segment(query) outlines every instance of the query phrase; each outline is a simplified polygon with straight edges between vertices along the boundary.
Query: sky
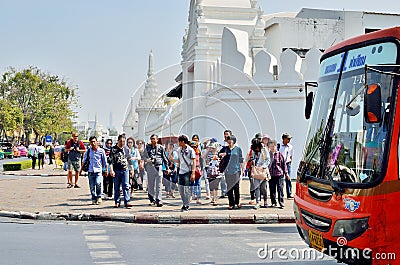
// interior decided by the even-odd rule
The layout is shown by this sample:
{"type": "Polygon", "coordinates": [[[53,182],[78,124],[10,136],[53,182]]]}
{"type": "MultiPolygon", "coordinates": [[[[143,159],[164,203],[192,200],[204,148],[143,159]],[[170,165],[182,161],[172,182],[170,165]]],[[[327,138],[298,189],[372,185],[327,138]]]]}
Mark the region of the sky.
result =
{"type": "MultiPolygon", "coordinates": [[[[70,85],[78,87],[79,103],[81,107],[77,110],[80,121],[94,120],[95,114],[99,122],[107,128],[110,124],[110,113],[112,113],[112,125],[120,131],[130,98],[146,79],[149,51],[153,49],[155,72],[168,68],[172,79],[179,74],[179,67],[175,67],[181,62],[182,39],[187,25],[190,0],[154,0],[150,1],[128,0],[71,0],[67,1],[55,0],[0,0],[0,74],[4,73],[10,66],[20,70],[30,66],[35,66],[44,71],[64,78],[70,85]]],[[[258,0],[265,14],[280,12],[298,12],[302,7],[341,10],[374,11],[379,12],[400,13],[400,2],[391,0],[370,1],[348,0],[323,1],[319,0],[282,0],[278,1],[258,0]]]]}

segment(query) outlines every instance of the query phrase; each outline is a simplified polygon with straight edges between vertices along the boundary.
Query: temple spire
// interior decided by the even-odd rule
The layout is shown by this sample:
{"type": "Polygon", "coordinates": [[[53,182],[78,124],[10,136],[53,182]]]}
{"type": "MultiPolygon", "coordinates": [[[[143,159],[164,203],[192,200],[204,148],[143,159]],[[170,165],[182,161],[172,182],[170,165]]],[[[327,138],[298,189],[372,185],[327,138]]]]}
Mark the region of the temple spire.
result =
{"type": "Polygon", "coordinates": [[[152,49],[150,50],[149,59],[148,71],[147,76],[149,77],[153,75],[154,73],[154,58],[153,54],[152,49]]]}

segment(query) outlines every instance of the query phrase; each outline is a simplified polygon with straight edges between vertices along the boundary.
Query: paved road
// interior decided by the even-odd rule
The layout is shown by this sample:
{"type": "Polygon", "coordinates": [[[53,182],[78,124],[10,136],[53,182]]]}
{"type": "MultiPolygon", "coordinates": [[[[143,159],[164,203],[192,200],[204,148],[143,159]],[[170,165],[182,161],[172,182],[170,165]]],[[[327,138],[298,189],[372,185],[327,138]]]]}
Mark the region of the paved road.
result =
{"type": "Polygon", "coordinates": [[[338,264],[333,260],[307,260],[279,259],[276,253],[271,261],[270,257],[263,259],[259,257],[261,249],[268,245],[269,251],[273,248],[291,251],[295,249],[301,250],[308,247],[300,240],[294,224],[282,225],[161,225],[144,225],[117,223],[65,222],[45,222],[0,218],[0,232],[3,239],[0,246],[1,264],[148,264],[257,264],[274,262],[272,264],[338,264]]]}

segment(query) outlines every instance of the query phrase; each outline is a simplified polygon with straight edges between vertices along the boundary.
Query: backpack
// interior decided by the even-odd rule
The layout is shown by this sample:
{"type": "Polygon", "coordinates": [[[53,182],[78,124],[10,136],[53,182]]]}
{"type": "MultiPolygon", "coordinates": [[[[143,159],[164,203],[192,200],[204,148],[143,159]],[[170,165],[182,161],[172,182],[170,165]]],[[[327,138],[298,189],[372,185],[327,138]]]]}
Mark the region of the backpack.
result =
{"type": "Polygon", "coordinates": [[[62,162],[68,162],[68,153],[65,148],[62,148],[61,155],[60,153],[60,158],[62,162]]]}

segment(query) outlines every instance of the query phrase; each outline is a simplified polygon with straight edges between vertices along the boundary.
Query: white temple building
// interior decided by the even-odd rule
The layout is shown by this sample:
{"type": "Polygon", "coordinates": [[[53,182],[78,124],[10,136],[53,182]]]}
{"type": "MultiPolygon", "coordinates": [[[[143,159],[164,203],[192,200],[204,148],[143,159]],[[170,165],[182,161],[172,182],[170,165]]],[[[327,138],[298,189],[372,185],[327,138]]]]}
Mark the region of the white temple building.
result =
{"type": "MultiPolygon", "coordinates": [[[[190,136],[195,133],[202,138],[215,137],[222,142],[224,129],[230,129],[237,136],[239,145],[247,152],[251,140],[257,132],[266,133],[280,142],[282,133],[288,132],[293,136],[292,143],[295,147],[294,165],[298,165],[307,132],[308,122],[304,117],[304,82],[318,80],[319,59],[323,51],[332,45],[351,37],[383,28],[400,25],[400,15],[368,12],[303,9],[298,13],[284,13],[264,15],[256,0],[191,0],[188,23],[182,46],[182,59],[181,64],[159,72],[154,72],[154,59],[151,51],[149,58],[149,66],[146,83],[132,97],[126,113],[123,129],[126,134],[146,140],[154,133],[163,136],[186,134],[190,136]],[[162,87],[156,83],[161,79],[162,87]]],[[[295,177],[295,169],[291,177],[295,177]]]]}

